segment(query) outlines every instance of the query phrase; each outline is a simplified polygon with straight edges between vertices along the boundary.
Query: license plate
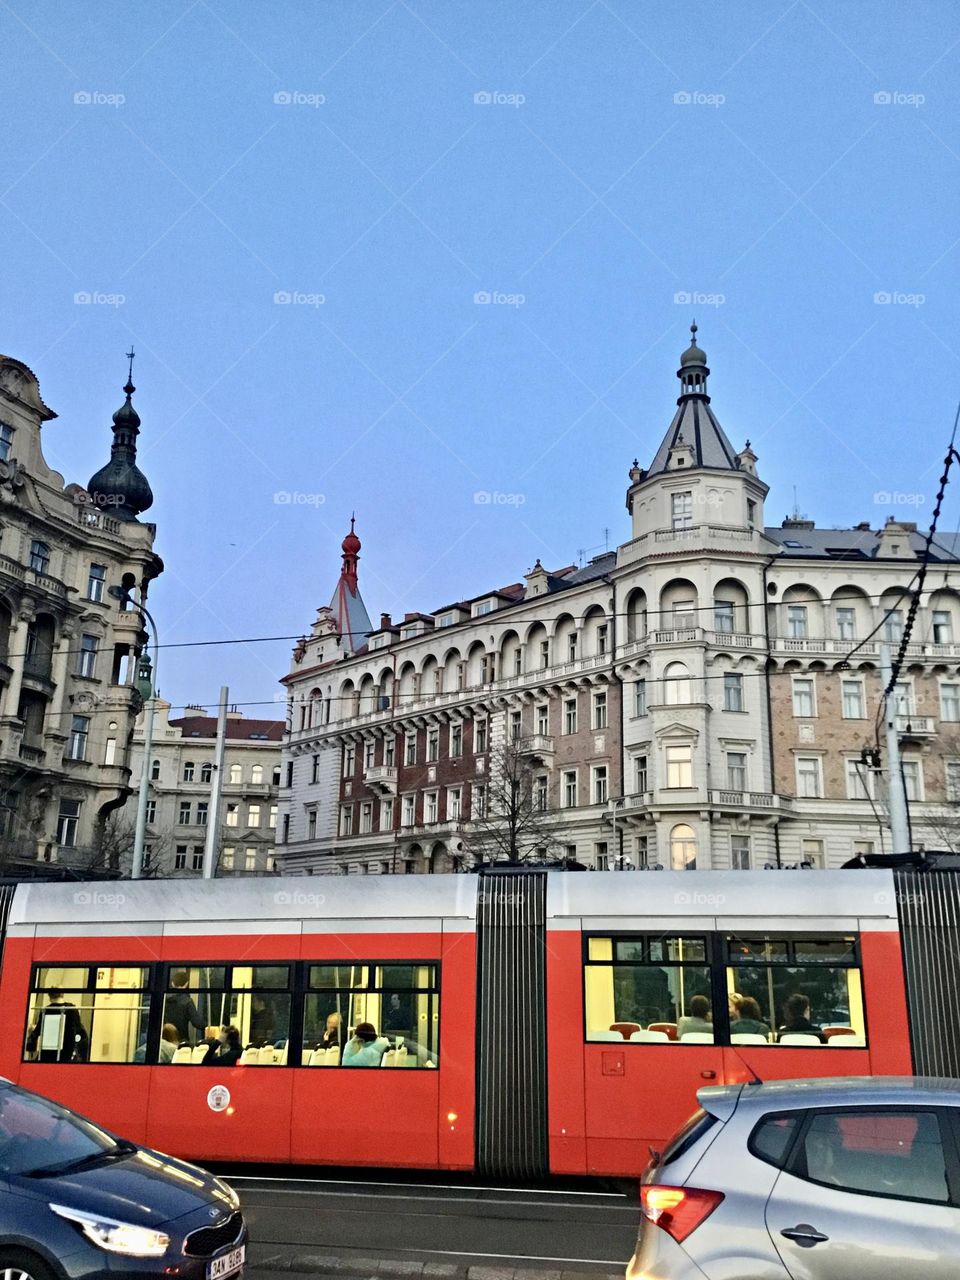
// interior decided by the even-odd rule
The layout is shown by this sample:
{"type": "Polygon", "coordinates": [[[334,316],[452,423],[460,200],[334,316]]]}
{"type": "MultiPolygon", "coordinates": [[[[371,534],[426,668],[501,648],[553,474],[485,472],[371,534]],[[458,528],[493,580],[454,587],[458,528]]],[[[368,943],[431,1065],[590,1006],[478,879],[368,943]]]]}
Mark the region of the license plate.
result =
{"type": "Polygon", "coordinates": [[[218,1258],[213,1259],[207,1266],[207,1280],[222,1280],[222,1278],[230,1276],[242,1269],[245,1259],[245,1247],[241,1246],[218,1258]]]}

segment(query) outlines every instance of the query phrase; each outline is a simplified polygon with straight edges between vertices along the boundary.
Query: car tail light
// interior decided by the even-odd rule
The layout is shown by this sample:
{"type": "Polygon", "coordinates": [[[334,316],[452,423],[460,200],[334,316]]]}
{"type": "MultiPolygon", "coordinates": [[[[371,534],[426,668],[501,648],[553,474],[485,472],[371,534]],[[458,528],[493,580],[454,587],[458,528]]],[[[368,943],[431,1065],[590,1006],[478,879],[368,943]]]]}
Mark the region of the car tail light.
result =
{"type": "Polygon", "coordinates": [[[642,1211],[647,1220],[668,1232],[677,1242],[681,1242],[695,1230],[723,1200],[723,1193],[711,1190],[659,1185],[646,1185],[641,1188],[641,1199],[642,1211]]]}

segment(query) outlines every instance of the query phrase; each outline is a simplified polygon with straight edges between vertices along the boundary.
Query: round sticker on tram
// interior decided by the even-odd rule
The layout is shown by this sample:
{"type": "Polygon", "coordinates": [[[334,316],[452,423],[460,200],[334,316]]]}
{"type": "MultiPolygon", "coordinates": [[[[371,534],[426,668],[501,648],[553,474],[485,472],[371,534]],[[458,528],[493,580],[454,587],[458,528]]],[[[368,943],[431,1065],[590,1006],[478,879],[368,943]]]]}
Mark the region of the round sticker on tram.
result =
{"type": "Polygon", "coordinates": [[[231,1098],[230,1092],[226,1086],[222,1085],[214,1085],[209,1091],[207,1097],[207,1103],[209,1108],[215,1112],[223,1112],[229,1107],[231,1098]]]}

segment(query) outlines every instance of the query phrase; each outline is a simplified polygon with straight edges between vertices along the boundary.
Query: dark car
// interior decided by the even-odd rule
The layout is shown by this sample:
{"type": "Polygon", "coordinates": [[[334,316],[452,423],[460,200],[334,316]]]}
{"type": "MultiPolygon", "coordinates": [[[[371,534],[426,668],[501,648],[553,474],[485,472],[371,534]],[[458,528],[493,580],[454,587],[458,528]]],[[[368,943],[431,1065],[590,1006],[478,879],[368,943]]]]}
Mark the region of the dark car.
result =
{"type": "Polygon", "coordinates": [[[226,1183],[197,1167],[117,1138],[65,1107],[4,1081],[0,1081],[0,1274],[11,1280],[80,1280],[87,1277],[177,1276],[177,1280],[225,1280],[243,1273],[247,1232],[236,1195],[226,1183]]]}

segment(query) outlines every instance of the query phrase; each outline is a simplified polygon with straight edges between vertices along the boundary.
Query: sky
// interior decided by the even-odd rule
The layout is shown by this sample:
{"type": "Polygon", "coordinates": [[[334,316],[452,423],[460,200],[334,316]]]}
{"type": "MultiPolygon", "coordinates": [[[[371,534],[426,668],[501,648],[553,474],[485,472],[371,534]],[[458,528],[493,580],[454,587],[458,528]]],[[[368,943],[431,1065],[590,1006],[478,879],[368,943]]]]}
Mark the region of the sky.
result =
{"type": "MultiPolygon", "coordinates": [[[[737,449],[749,437],[770,490],[766,523],[775,525],[795,507],[824,526],[880,525],[889,514],[927,523],[960,388],[958,272],[960,17],[951,3],[632,3],[628,0],[312,0],[0,2],[0,245],[0,349],[30,365],[58,419],[43,427],[45,458],[70,481],[84,483],[106,460],[132,342],[142,464],[155,493],[156,548],[167,566],[149,594],[161,641],[160,692],[175,703],[214,706],[222,683],[249,714],[282,715],[277,679],[289,669],[291,642],[188,647],[193,641],[301,635],[333,593],[352,511],[363,543],[359,578],[370,616],[429,610],[521,579],[539,556],[548,569],[587,559],[631,536],[624,501],[632,459],[648,464],[675,410],[677,363],[695,317],[711,369],[712,406],[737,449]]],[[[960,503],[948,494],[942,528],[957,527],[960,503]]]]}

